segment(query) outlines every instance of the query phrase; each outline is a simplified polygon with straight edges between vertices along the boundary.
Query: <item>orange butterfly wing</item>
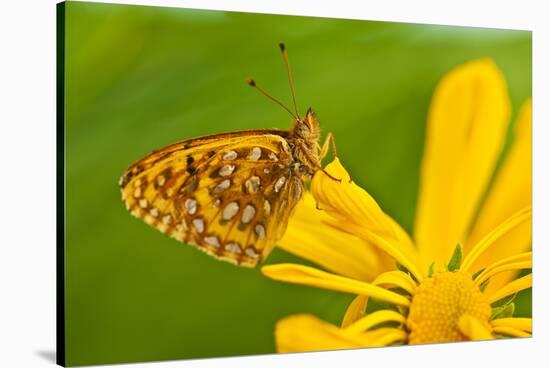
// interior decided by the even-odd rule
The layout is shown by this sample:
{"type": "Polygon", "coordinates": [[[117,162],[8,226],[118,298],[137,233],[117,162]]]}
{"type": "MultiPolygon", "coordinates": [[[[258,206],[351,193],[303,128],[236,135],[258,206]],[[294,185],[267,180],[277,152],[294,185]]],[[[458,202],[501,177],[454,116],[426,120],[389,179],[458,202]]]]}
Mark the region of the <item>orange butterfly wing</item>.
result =
{"type": "Polygon", "coordinates": [[[222,134],[179,142],[154,152],[132,165],[121,178],[122,198],[130,212],[150,225],[182,242],[195,245],[207,253],[220,259],[240,265],[253,267],[268,255],[274,245],[283,235],[292,211],[303,192],[303,182],[297,177],[292,175],[291,166],[293,160],[287,140],[288,132],[279,130],[253,130],[222,134]]]}

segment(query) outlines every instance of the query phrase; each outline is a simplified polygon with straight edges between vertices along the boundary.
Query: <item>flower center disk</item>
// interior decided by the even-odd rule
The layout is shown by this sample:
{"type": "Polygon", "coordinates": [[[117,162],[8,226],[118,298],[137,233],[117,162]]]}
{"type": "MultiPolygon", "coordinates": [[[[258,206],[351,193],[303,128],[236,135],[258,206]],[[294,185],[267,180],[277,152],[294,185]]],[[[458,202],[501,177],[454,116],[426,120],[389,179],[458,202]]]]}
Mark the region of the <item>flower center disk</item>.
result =
{"type": "Polygon", "coordinates": [[[468,315],[476,319],[481,323],[488,326],[492,308],[486,298],[472,280],[470,274],[459,272],[437,272],[430,278],[425,279],[419,286],[412,300],[407,321],[407,326],[410,332],[409,337],[409,344],[420,344],[442,342],[463,341],[467,339],[460,331],[457,325],[461,316],[468,315]]]}

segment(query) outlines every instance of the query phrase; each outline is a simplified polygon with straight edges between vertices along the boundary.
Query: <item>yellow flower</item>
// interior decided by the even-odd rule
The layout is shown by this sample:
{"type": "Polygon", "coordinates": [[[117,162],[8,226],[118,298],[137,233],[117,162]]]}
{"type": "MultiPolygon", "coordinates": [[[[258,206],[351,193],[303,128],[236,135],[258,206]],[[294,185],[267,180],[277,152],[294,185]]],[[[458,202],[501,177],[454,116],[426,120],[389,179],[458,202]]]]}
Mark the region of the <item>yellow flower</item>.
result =
{"type": "Polygon", "coordinates": [[[531,116],[531,103],[527,100],[518,115],[512,144],[493,177],[505,141],[511,109],[504,77],[492,60],[480,59],[457,67],[443,77],[435,91],[429,113],[413,239],[390,217],[384,212],[367,192],[355,184],[337,159],[325,168],[331,175],[343,179],[338,182],[319,172],[312,181],[312,194],[307,194],[299,206],[280,245],[283,249],[314,262],[328,271],[296,264],[280,264],[264,266],[261,271],[271,279],[356,294],[339,327],[310,315],[293,315],[279,321],[274,329],[278,352],[304,351],[406,344],[412,344],[531,336],[531,318],[513,318],[513,295],[532,286],[531,272],[518,278],[518,271],[531,269],[531,116]],[[374,312],[366,312],[369,298],[382,302],[384,307],[374,312]]]}

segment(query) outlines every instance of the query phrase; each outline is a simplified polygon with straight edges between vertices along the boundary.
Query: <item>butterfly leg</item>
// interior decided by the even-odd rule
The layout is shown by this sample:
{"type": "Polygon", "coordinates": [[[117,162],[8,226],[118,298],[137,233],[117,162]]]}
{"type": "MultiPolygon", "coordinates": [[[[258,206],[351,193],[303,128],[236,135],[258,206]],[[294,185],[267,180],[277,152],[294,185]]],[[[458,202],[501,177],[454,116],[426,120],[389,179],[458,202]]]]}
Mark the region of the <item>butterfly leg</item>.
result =
{"type": "Polygon", "coordinates": [[[321,168],[319,168],[323,173],[333,180],[334,180],[340,183],[343,180],[338,178],[337,178],[328,173],[325,169],[321,168]]]}
{"type": "MultiPolygon", "coordinates": [[[[329,145],[331,142],[332,146],[332,150],[335,158],[339,158],[338,157],[335,140],[333,135],[330,131],[327,135],[320,151],[320,157],[321,161],[327,154],[329,149],[329,145]]],[[[322,170],[326,175],[335,180],[341,181],[341,179],[337,179],[333,177],[329,174],[323,169],[322,170]]],[[[352,182],[351,175],[349,180],[350,184],[352,182]]]]}
{"type": "Polygon", "coordinates": [[[323,169],[319,160],[319,158],[315,156],[305,144],[304,142],[299,142],[299,147],[300,145],[301,150],[313,167],[317,170],[319,170],[326,174],[327,176],[336,181],[341,182],[341,179],[336,178],[323,169]]]}
{"type": "Polygon", "coordinates": [[[328,153],[330,142],[332,145],[332,149],[334,156],[334,157],[338,157],[335,140],[333,135],[332,132],[329,132],[326,137],[319,154],[321,160],[325,158],[328,153]]]}
{"type": "MultiPolygon", "coordinates": [[[[332,149],[334,157],[336,158],[338,157],[335,140],[333,135],[332,132],[329,132],[321,148],[319,156],[321,161],[325,158],[328,153],[329,148],[329,144],[332,144],[332,149]]],[[[341,182],[341,179],[338,179],[329,174],[326,170],[320,168],[324,174],[325,174],[332,179],[341,182]]]]}

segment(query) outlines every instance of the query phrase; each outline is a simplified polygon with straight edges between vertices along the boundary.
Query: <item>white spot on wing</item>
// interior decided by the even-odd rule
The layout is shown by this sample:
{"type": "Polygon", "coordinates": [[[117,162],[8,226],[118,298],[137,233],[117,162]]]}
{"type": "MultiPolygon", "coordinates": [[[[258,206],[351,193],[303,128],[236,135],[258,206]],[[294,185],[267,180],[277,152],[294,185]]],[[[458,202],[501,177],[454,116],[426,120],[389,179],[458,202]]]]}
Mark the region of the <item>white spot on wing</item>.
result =
{"type": "Polygon", "coordinates": [[[247,224],[253,219],[256,212],[256,211],[253,205],[249,204],[247,205],[246,205],[242,213],[241,220],[242,223],[247,224]]]}
{"type": "Polygon", "coordinates": [[[204,241],[208,244],[215,247],[219,247],[220,246],[219,239],[215,236],[208,236],[204,238],[204,241]]]}
{"type": "Polygon", "coordinates": [[[194,227],[198,233],[202,233],[204,230],[204,222],[202,219],[198,218],[192,221],[192,223],[194,227]]]}
{"type": "Polygon", "coordinates": [[[215,187],[214,192],[215,193],[217,194],[222,192],[228,188],[230,188],[229,187],[231,183],[229,179],[226,179],[221,182],[215,187]]]}
{"type": "Polygon", "coordinates": [[[245,183],[246,187],[249,193],[255,193],[258,191],[260,184],[260,178],[257,176],[251,176],[245,183]]]}
{"type": "Polygon", "coordinates": [[[257,251],[251,246],[252,247],[248,247],[245,252],[248,257],[255,259],[259,258],[259,255],[257,251]]]}
{"type": "Polygon", "coordinates": [[[239,254],[242,252],[240,246],[236,243],[229,243],[224,246],[225,250],[231,253],[239,254]]]}
{"type": "Polygon", "coordinates": [[[197,201],[191,198],[189,198],[185,200],[184,205],[187,210],[188,213],[192,215],[196,213],[197,209],[197,201]]]}
{"type": "Polygon", "coordinates": [[[251,151],[247,158],[250,160],[255,160],[253,161],[260,159],[261,155],[261,149],[258,147],[254,147],[251,151]]]}
{"type": "Polygon", "coordinates": [[[222,219],[225,220],[229,220],[234,217],[237,213],[239,209],[239,206],[237,202],[230,202],[223,210],[222,215],[222,219]]]}
{"type": "Polygon", "coordinates": [[[259,224],[258,223],[255,227],[255,232],[258,237],[260,240],[265,238],[265,228],[263,225],[259,224]]]}
{"type": "Polygon", "coordinates": [[[235,165],[231,164],[226,164],[228,165],[224,165],[219,171],[219,175],[222,176],[227,176],[231,174],[232,174],[235,169],[235,165]]]}
{"type": "Polygon", "coordinates": [[[223,160],[233,160],[237,158],[237,153],[234,151],[229,151],[223,155],[223,160]]]}

